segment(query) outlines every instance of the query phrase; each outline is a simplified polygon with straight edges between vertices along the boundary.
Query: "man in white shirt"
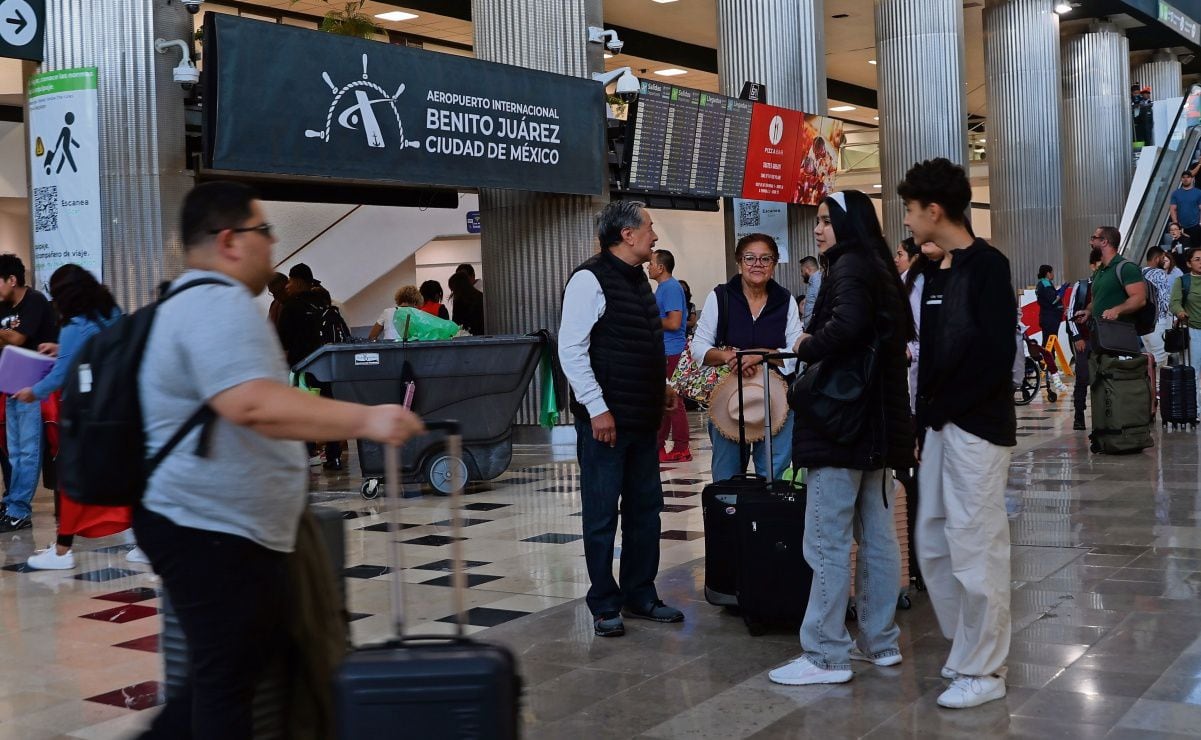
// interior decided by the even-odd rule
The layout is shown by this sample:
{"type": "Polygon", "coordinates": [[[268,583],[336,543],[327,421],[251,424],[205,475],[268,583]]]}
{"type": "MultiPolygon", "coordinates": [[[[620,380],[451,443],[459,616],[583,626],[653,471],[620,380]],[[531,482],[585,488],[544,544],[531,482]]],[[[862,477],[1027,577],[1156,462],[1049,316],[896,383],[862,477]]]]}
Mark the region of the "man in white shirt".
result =
{"type": "Polygon", "coordinates": [[[618,201],[607,204],[598,217],[598,236],[602,249],[575,270],[566,285],[558,346],[561,365],[571,385],[581,479],[585,557],[591,584],[586,600],[593,617],[595,634],[606,637],[624,635],[623,615],[666,623],[683,622],[684,614],[659,600],[654,582],[658,569],[663,497],[656,440],[664,407],[675,405],[675,395],[666,389],[663,333],[658,306],[641,266],[650,260],[657,239],[650,216],[641,202],[618,201]],[[619,581],[613,578],[612,563],[619,511],[623,536],[619,581]]]}

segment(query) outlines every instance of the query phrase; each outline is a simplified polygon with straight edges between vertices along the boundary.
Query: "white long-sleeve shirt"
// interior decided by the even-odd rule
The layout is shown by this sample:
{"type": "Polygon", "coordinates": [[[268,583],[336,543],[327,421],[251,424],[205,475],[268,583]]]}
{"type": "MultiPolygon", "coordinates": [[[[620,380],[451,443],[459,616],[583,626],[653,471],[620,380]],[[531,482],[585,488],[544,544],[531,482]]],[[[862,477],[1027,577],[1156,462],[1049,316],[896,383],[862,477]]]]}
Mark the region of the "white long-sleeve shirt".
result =
{"type": "MultiPolygon", "coordinates": [[[[717,291],[711,291],[707,298],[691,341],[691,349],[694,361],[698,364],[703,364],[706,353],[715,346],[719,309],[717,291]]],[[[776,349],[780,352],[790,353],[803,332],[797,301],[790,298],[788,302],[788,312],[786,328],[786,346],[776,349]]],[[[782,370],[785,375],[795,372],[797,361],[794,359],[784,360],[782,370]]],[[[757,321],[758,315],[751,317],[757,321]]]]}
{"type": "Polygon", "coordinates": [[[564,291],[562,316],[558,339],[558,353],[561,366],[575,394],[576,400],[586,408],[590,417],[595,418],[609,410],[590,362],[590,336],[592,329],[605,312],[606,302],[603,291],[595,275],[590,270],[580,270],[571,277],[564,291]]]}

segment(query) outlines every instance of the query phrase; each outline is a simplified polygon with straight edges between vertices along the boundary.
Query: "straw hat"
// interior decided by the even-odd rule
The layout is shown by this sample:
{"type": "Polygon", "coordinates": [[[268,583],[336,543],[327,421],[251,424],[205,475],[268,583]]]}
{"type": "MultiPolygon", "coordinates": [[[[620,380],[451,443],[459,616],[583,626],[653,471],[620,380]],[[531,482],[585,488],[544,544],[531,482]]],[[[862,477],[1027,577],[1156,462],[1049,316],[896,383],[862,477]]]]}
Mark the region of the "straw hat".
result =
{"type": "MultiPolygon", "coordinates": [[[[709,415],[715,427],[722,436],[734,442],[739,440],[739,422],[738,381],[735,373],[730,373],[715,385],[710,398],[709,415]]],[[[747,444],[764,440],[765,411],[764,370],[759,366],[755,375],[749,378],[743,378],[743,416],[745,427],[745,437],[747,444]]],[[[773,435],[779,432],[787,421],[788,408],[787,397],[787,386],[783,378],[776,372],[769,372],[771,414],[773,435]]]]}

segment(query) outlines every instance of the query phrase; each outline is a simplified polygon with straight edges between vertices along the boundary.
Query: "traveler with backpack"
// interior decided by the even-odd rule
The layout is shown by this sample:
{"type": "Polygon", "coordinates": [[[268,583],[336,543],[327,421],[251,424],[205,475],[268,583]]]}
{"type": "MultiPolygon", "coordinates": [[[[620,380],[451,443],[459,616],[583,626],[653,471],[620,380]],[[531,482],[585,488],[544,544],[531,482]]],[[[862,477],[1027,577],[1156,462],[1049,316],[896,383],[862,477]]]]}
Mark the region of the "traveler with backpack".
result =
{"type": "Polygon", "coordinates": [[[1185,255],[1189,272],[1175,281],[1172,286],[1170,300],[1171,313],[1187,325],[1189,334],[1189,363],[1194,369],[1201,368],[1201,248],[1191,248],[1185,255]]]}
{"type": "MultiPolygon", "coordinates": [[[[1074,430],[1079,431],[1087,429],[1085,415],[1089,385],[1090,328],[1087,324],[1075,321],[1068,321],[1066,327],[1071,343],[1073,354],[1074,385],[1073,392],[1074,430]]],[[[1093,246],[1089,256],[1089,277],[1078,281],[1073,288],[1068,309],[1069,315],[1086,314],[1091,298],[1093,275],[1101,264],[1101,251],[1093,246]]]]}
{"type": "Polygon", "coordinates": [[[1173,281],[1164,267],[1166,255],[1161,248],[1154,246],[1148,249],[1142,273],[1147,283],[1154,287],[1156,316],[1155,328],[1141,337],[1145,347],[1159,365],[1165,364],[1168,358],[1168,354],[1165,349],[1163,334],[1172,328],[1173,318],[1170,309],[1170,295],[1173,281]]]}
{"type": "MultiPolygon", "coordinates": [[[[395,446],[423,430],[420,419],[399,405],[364,406],[313,396],[286,385],[287,368],[280,344],[254,300],[271,278],[273,235],[255,191],[242,184],[217,181],[200,184],[185,197],[180,224],[187,268],[155,311],[136,378],[145,440],[134,448],[165,455],[150,474],[134,514],[135,531],[174,607],[189,649],[191,670],[186,687],[171,697],[143,737],[220,739],[251,738],[254,687],[283,635],[290,590],[288,560],[308,498],[303,446],[290,440],[364,438],[395,446]]],[[[147,315],[144,309],[92,339],[81,353],[100,388],[105,357],[94,356],[120,331],[136,329],[147,315]]],[[[64,396],[64,414],[74,391],[80,397],[93,383],[73,387],[69,379],[64,396]]],[[[95,397],[92,410],[114,404],[95,397]]]]}
{"type": "MultiPolygon", "coordinates": [[[[1142,325],[1140,334],[1149,333],[1143,315],[1149,313],[1150,325],[1154,325],[1155,307],[1153,301],[1148,309],[1148,287],[1138,265],[1125,259],[1117,253],[1122,239],[1119,230],[1111,225],[1096,228],[1089,244],[1101,251],[1101,265],[1094,276],[1091,302],[1086,313],[1094,319],[1119,320],[1142,325]]],[[[1076,319],[1087,319],[1078,312],[1076,319]]]]}
{"type": "MultiPolygon", "coordinates": [[[[281,309],[278,330],[289,366],[294,366],[323,345],[348,341],[350,332],[338,309],[333,306],[330,293],[315,280],[311,269],[307,264],[298,263],[289,270],[288,298],[281,309]]],[[[322,465],[327,470],[339,471],[343,469],[341,459],[342,441],[327,441],[324,445],[324,462],[317,454],[317,446],[309,442],[310,466],[322,465]]],[[[332,392],[328,384],[309,382],[308,387],[319,391],[322,396],[332,399],[332,392]]]]}
{"type": "MultiPolygon", "coordinates": [[[[11,532],[32,527],[31,502],[38,486],[42,455],[43,418],[40,403],[22,403],[12,396],[6,399],[5,412],[7,451],[12,467],[11,479],[2,503],[3,512],[0,516],[0,532],[11,532]]],[[[11,345],[36,350],[41,344],[54,342],[58,336],[53,310],[47,298],[36,290],[25,285],[25,267],[20,258],[12,254],[0,254],[0,301],[4,305],[0,312],[0,346],[11,345]]]]}
{"type": "MultiPolygon", "coordinates": [[[[58,343],[44,343],[37,347],[38,351],[56,358],[53,368],[41,381],[14,394],[15,399],[28,405],[45,402],[62,387],[73,359],[86,341],[117,321],[122,314],[108,289],[84,268],[76,264],[66,264],[56,270],[50,278],[49,288],[59,315],[61,328],[58,343]]],[[[58,523],[56,543],[30,556],[27,562],[30,567],[42,570],[66,570],[75,568],[75,558],[72,549],[74,536],[101,537],[130,529],[132,512],[129,507],[86,506],[76,503],[60,491],[56,492],[58,523]]],[[[147,562],[143,553],[137,547],[125,556],[133,562],[147,562]]]]}
{"type": "Polygon", "coordinates": [[[798,417],[793,433],[792,464],[809,469],[803,550],[814,576],[800,634],[802,656],[768,673],[772,682],[788,685],[843,683],[852,679],[851,660],[891,667],[901,662],[895,613],[902,566],[891,505],[893,488],[888,470],[914,467],[914,441],[908,391],[906,345],[916,334],[906,288],[899,277],[869,197],[858,190],[833,193],[817,209],[816,245],[826,265],[824,282],[810,322],[794,350],[808,366],[789,394],[789,401],[798,417]],[[860,402],[835,405],[813,402],[821,394],[822,374],[835,377],[844,391],[853,377],[860,402]],[[853,641],[845,626],[846,600],[853,582],[857,599],[859,633],[853,641]],[[850,571],[852,537],[859,545],[856,574],[850,571]],[[855,367],[871,369],[854,375],[855,367]]]}

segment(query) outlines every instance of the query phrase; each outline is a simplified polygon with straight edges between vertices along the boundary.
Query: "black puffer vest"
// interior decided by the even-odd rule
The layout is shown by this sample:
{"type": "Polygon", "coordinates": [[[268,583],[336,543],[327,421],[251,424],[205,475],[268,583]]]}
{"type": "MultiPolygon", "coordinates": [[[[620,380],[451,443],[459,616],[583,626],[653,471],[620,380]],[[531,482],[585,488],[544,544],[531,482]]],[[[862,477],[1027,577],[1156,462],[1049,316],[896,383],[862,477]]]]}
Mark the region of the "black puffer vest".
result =
{"type": "MultiPolygon", "coordinates": [[[[590,364],[602,391],[603,397],[619,428],[638,430],[657,429],[662,419],[666,370],[662,326],[657,304],[645,274],[638,265],[629,265],[611,254],[610,250],[603,250],[573,271],[587,270],[595,275],[604,293],[606,309],[590,333],[590,364]]],[[[590,418],[586,408],[576,401],[573,392],[571,410],[579,418],[590,418]]]]}

